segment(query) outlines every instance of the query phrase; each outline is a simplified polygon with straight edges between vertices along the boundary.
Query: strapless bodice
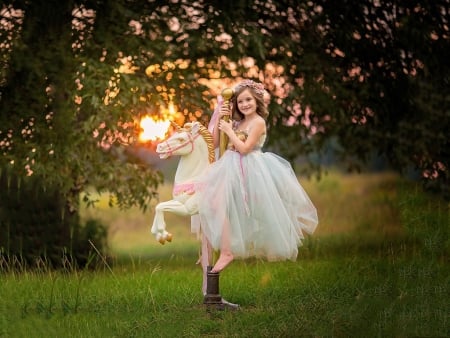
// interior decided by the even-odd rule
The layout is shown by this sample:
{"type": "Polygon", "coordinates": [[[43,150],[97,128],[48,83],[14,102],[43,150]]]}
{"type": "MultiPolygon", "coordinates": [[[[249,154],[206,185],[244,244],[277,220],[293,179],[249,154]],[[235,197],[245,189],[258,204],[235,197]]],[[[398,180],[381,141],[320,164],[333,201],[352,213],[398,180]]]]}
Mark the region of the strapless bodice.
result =
{"type": "MultiPolygon", "coordinates": [[[[243,130],[235,129],[235,132],[239,139],[243,141],[245,141],[246,140],[248,136],[248,132],[247,130],[243,130]]],[[[257,150],[262,148],[265,142],[266,138],[266,133],[262,134],[257,144],[256,144],[254,149],[257,150]]],[[[235,150],[234,146],[229,140],[228,146],[227,148],[231,150],[235,150]]]]}

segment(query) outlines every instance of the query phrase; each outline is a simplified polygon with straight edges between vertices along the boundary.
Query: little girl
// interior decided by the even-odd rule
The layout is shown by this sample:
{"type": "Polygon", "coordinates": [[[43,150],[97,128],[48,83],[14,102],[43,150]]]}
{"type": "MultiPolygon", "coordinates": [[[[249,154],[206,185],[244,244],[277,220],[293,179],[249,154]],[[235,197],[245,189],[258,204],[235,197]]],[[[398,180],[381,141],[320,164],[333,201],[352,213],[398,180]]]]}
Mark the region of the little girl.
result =
{"type": "MultiPolygon", "coordinates": [[[[220,250],[220,255],[211,272],[220,272],[235,258],[262,257],[270,261],[295,260],[303,237],[303,231],[313,234],[318,222],[316,209],[300,184],[289,162],[275,154],[261,150],[266,138],[266,126],[265,119],[268,115],[264,99],[265,90],[262,84],[249,80],[245,80],[234,88],[231,111],[234,121],[227,122],[218,117],[214,125],[213,136],[216,147],[219,142],[219,134],[222,130],[229,138],[228,148],[219,160],[210,165],[200,183],[197,192],[199,196],[199,212],[201,228],[213,249],[220,250]]],[[[220,117],[230,114],[230,107],[223,104],[219,111],[220,117]]]]}

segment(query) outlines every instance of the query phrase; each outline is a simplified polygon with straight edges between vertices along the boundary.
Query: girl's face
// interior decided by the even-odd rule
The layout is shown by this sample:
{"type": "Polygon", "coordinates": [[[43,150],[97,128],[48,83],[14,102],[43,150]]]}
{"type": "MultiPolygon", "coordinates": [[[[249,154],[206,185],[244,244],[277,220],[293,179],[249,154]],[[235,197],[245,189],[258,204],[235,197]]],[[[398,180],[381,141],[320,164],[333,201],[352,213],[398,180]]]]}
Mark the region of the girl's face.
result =
{"type": "Polygon", "coordinates": [[[248,89],[246,89],[238,96],[236,101],[238,110],[244,115],[246,116],[251,114],[256,113],[257,106],[256,101],[251,93],[248,89]]]}

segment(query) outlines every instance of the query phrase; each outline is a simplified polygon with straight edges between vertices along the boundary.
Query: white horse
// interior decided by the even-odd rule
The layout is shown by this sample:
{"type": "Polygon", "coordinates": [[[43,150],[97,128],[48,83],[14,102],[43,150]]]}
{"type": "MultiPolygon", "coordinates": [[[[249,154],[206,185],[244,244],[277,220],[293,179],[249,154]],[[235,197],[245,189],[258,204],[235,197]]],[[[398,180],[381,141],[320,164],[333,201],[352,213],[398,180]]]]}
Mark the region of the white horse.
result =
{"type": "MultiPolygon", "coordinates": [[[[179,155],[180,159],[174,179],[173,198],[174,199],[157,204],[155,208],[155,214],[151,232],[161,244],[172,241],[172,234],[166,230],[166,224],[164,218],[164,212],[169,212],[183,216],[193,216],[198,214],[198,201],[195,190],[195,184],[198,178],[203,174],[205,170],[215,159],[215,155],[212,135],[208,130],[198,122],[186,123],[182,128],[176,125],[177,131],[168,139],[158,144],[156,151],[162,160],[174,155],[179,155]]],[[[202,252],[200,262],[202,266],[204,274],[203,283],[203,293],[206,294],[206,279],[207,267],[211,262],[212,252],[205,236],[202,234],[202,252]]]]}
{"type": "Polygon", "coordinates": [[[198,214],[198,207],[197,198],[195,192],[195,184],[197,179],[202,175],[209,164],[214,161],[214,149],[212,136],[208,130],[198,122],[186,123],[182,129],[176,125],[177,131],[168,139],[158,144],[156,151],[162,160],[174,155],[181,156],[174,179],[173,195],[173,199],[169,201],[158,203],[155,209],[155,215],[151,232],[161,244],[172,240],[172,234],[166,231],[166,226],[164,218],[164,212],[169,212],[183,216],[192,216],[198,214]]]}

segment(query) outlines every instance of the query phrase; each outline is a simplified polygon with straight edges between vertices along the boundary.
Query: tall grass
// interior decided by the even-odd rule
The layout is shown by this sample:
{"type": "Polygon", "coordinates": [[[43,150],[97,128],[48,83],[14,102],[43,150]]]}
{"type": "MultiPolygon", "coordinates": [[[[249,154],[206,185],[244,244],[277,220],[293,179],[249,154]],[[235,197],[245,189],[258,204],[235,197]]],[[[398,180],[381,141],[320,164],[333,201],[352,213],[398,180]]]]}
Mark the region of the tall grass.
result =
{"type": "MultiPolygon", "coordinates": [[[[349,176],[332,173],[319,182],[302,182],[318,209],[320,224],[316,234],[305,241],[297,262],[268,263],[261,260],[236,261],[221,274],[220,291],[226,299],[241,305],[241,311],[206,311],[202,303],[200,268],[194,264],[198,255],[196,239],[189,233],[189,220],[167,214],[167,225],[175,235],[174,242],[161,247],[149,233],[152,217],[151,213],[144,215],[135,210],[124,212],[102,208],[82,211],[84,216],[100,218],[111,228],[110,241],[114,264],[99,271],[68,269],[60,272],[41,270],[2,273],[1,277],[0,336],[9,337],[305,337],[372,337],[449,336],[448,204],[423,194],[420,190],[405,184],[394,175],[371,175],[349,176]],[[433,222],[423,228],[423,222],[433,222]]],[[[165,200],[170,194],[170,187],[166,187],[160,199],[165,200]]]]}

